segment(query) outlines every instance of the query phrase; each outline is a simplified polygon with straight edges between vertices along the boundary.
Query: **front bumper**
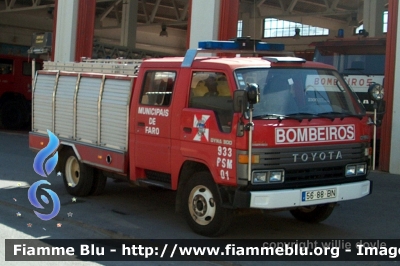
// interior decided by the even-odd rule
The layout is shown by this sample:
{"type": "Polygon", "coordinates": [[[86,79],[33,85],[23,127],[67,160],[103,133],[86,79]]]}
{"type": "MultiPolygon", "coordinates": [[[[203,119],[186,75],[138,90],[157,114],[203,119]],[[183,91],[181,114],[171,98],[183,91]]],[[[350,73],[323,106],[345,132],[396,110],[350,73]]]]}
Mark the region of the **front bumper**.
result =
{"type": "Polygon", "coordinates": [[[371,194],[372,184],[370,180],[366,180],[357,182],[333,185],[307,188],[264,191],[250,191],[248,196],[250,197],[249,204],[249,208],[268,209],[274,209],[295,207],[312,205],[330,203],[348,200],[357,199],[371,194]],[[332,198],[308,201],[302,201],[302,192],[306,191],[325,190],[328,189],[336,189],[336,197],[332,198]]]}

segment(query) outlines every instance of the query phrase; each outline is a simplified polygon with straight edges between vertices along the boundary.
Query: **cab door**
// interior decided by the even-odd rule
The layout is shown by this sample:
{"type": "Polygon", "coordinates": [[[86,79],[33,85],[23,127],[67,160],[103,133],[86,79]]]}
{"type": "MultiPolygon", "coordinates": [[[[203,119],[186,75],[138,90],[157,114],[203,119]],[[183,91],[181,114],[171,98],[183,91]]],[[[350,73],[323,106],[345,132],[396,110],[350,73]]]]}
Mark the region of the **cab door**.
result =
{"type": "Polygon", "coordinates": [[[140,95],[139,102],[133,122],[136,136],[134,149],[135,161],[135,167],[149,170],[153,173],[170,173],[171,149],[171,103],[177,72],[164,70],[156,71],[152,70],[145,73],[142,90],[140,95]]]}
{"type": "Polygon", "coordinates": [[[233,104],[232,95],[226,73],[215,71],[192,71],[191,91],[187,108],[183,109],[181,115],[180,129],[181,151],[183,156],[199,162],[206,165],[217,183],[222,184],[231,185],[236,183],[236,171],[235,167],[236,163],[235,150],[234,146],[236,134],[232,124],[233,120],[233,104]]]}

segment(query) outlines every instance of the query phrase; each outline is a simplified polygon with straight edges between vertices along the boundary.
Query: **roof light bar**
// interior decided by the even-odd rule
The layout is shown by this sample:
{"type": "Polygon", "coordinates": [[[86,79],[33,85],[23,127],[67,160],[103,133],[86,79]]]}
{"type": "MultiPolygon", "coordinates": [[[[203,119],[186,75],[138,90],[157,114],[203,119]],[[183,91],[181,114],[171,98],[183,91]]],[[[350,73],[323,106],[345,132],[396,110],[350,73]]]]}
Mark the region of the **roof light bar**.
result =
{"type": "Polygon", "coordinates": [[[236,38],[238,39],[227,41],[199,41],[198,47],[202,49],[235,50],[247,50],[268,51],[283,51],[285,48],[284,44],[262,42],[258,40],[253,40],[249,38],[236,38]]]}
{"type": "Polygon", "coordinates": [[[199,41],[199,49],[189,49],[186,53],[183,61],[181,67],[191,67],[194,60],[198,53],[203,53],[244,54],[253,54],[253,56],[257,54],[260,55],[262,54],[272,56],[293,56],[293,52],[288,52],[284,51],[285,47],[284,44],[277,44],[261,42],[257,40],[250,39],[248,36],[244,38],[238,38],[234,40],[224,41],[199,41]]]}
{"type": "Polygon", "coordinates": [[[305,63],[306,61],[305,59],[296,57],[263,57],[263,59],[268,61],[272,63],[305,63]]]}

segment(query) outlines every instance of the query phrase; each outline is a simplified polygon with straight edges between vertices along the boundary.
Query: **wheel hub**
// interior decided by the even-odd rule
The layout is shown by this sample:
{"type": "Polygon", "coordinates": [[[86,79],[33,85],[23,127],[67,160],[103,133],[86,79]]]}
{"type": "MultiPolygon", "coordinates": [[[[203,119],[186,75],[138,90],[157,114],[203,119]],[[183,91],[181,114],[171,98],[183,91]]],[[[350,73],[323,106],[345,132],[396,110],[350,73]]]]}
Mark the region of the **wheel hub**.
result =
{"type": "Polygon", "coordinates": [[[201,225],[206,225],[210,223],[213,219],[216,213],[215,201],[211,192],[207,187],[200,185],[193,188],[190,194],[189,201],[189,210],[193,219],[197,223],[201,225]]]}
{"type": "Polygon", "coordinates": [[[197,195],[193,200],[193,207],[196,214],[196,215],[201,216],[202,216],[206,213],[207,209],[207,204],[204,197],[200,195],[197,195]]]}
{"type": "Polygon", "coordinates": [[[68,158],[65,165],[65,176],[68,183],[71,187],[74,187],[78,185],[80,176],[80,168],[78,160],[73,156],[72,156],[68,158]]]}

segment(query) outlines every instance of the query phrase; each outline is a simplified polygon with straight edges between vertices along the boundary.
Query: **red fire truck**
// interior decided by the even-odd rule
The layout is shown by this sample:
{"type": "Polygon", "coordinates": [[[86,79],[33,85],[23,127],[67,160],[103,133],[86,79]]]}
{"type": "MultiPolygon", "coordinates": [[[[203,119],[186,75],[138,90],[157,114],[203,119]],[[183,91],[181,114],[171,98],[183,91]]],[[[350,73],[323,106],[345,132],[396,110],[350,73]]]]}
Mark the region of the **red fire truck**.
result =
{"type": "MultiPolygon", "coordinates": [[[[22,127],[27,125],[30,117],[32,93],[32,64],[27,57],[11,55],[0,55],[0,114],[2,126],[9,129],[19,129],[22,127]]],[[[41,69],[41,64],[39,60],[36,64],[36,69],[41,69]]]]}
{"type": "MultiPolygon", "coordinates": [[[[57,170],[62,172],[66,189],[71,195],[82,196],[99,193],[104,189],[106,177],[125,179],[135,184],[157,186],[177,191],[176,202],[177,210],[182,211],[190,227],[197,233],[209,236],[221,234],[228,228],[234,210],[240,208],[254,208],[268,210],[289,210],[294,217],[302,221],[321,222],[329,216],[337,202],[361,198],[371,193],[371,181],[367,180],[369,158],[370,125],[364,108],[336,70],[332,66],[291,57],[245,57],[225,58],[214,56],[198,57],[195,53],[208,49],[188,50],[186,57],[149,59],[139,62],[109,60],[62,64],[49,62],[36,75],[33,96],[32,130],[29,135],[29,147],[36,151],[43,149],[48,143],[47,129],[55,133],[60,140],[57,170]]],[[[210,42],[224,49],[224,43],[210,42]]],[[[212,44],[209,53],[216,52],[212,44]]]]}

